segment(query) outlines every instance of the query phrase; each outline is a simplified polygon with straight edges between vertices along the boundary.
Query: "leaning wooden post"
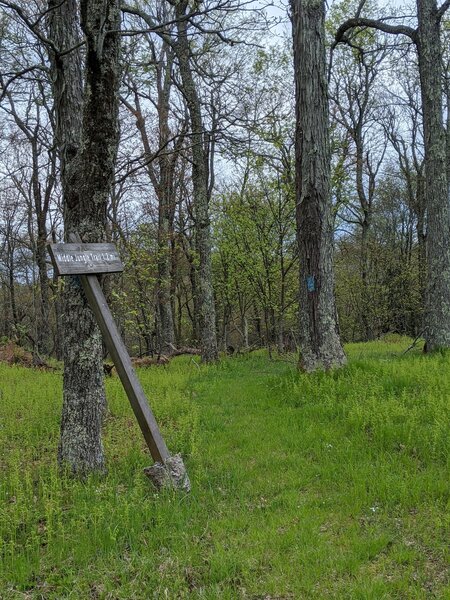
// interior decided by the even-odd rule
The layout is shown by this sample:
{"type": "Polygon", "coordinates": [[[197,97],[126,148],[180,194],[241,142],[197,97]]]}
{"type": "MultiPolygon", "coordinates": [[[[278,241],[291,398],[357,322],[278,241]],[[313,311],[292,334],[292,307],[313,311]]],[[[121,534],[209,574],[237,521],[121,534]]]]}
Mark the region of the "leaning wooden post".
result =
{"type": "Polygon", "coordinates": [[[123,266],[114,244],[83,244],[78,234],[70,234],[70,244],[50,244],[48,248],[55,270],[59,276],[70,275],[79,277],[86,297],[102,333],[106,346],[118,373],[155,464],[143,470],[158,489],[169,486],[189,491],[190,483],[181,455],[171,456],[168,450],[134,369],[124,343],[120,335],[96,274],[105,273],[115,273],[123,271],[123,266]]]}

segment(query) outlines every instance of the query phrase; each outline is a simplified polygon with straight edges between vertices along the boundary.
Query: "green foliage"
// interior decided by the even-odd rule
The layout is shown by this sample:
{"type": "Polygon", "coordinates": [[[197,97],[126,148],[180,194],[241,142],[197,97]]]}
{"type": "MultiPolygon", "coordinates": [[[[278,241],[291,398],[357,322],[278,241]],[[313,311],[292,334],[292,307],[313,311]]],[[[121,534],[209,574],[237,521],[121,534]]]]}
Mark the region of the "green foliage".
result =
{"type": "Polygon", "coordinates": [[[372,239],[369,244],[368,249],[370,267],[366,287],[363,282],[360,271],[360,245],[359,240],[344,239],[337,244],[336,259],[336,294],[341,331],[344,341],[363,341],[368,333],[373,338],[377,338],[388,332],[395,332],[403,334],[420,334],[422,309],[421,293],[420,289],[417,251],[414,250],[409,258],[405,257],[397,247],[372,239]]]}
{"type": "Polygon", "coordinates": [[[375,208],[372,216],[371,227],[366,244],[367,259],[365,283],[362,277],[362,240],[360,231],[351,236],[343,236],[337,241],[335,258],[336,270],[336,294],[342,334],[345,341],[360,341],[371,337],[376,338],[388,332],[416,335],[421,332],[423,303],[420,279],[420,257],[414,229],[415,225],[411,216],[411,209],[404,200],[405,190],[401,183],[397,183],[397,177],[387,174],[378,182],[375,208]]]}
{"type": "MultiPolygon", "coordinates": [[[[331,6],[326,19],[326,32],[330,45],[334,40],[335,34],[340,25],[353,16],[358,12],[359,2],[352,0],[340,0],[331,6]]],[[[361,28],[361,30],[353,34],[355,44],[367,48],[375,43],[378,32],[370,28],[361,28]]],[[[379,9],[376,2],[365,2],[361,16],[367,18],[377,18],[377,13],[379,9]]]]}
{"type": "Polygon", "coordinates": [[[273,329],[287,322],[290,327],[295,326],[295,292],[297,285],[295,225],[295,206],[292,190],[288,187],[280,188],[279,182],[265,181],[261,176],[262,183],[258,186],[249,185],[243,194],[233,193],[221,199],[220,214],[215,223],[214,237],[217,242],[217,251],[213,256],[216,289],[219,303],[229,307],[238,319],[247,314],[251,305],[255,314],[260,311],[265,316],[268,341],[272,344],[276,335],[273,329]]]}
{"type": "MultiPolygon", "coordinates": [[[[157,255],[156,232],[152,224],[145,224],[138,227],[129,238],[122,253],[124,257],[124,273],[113,282],[110,296],[116,317],[132,339],[146,338],[150,337],[153,330],[152,311],[153,306],[152,299],[154,297],[157,274],[157,255]]],[[[132,347],[134,354],[138,348],[132,347]]]]}
{"type": "Polygon", "coordinates": [[[189,496],[153,492],[141,471],[148,463],[143,442],[117,378],[106,381],[109,410],[104,430],[109,469],[107,477],[80,482],[58,476],[55,465],[62,375],[1,366],[0,439],[0,595],[2,599],[130,598],[344,598],[448,598],[448,399],[450,392],[450,355],[421,355],[418,349],[402,355],[411,340],[392,335],[384,341],[348,346],[349,366],[331,374],[300,375],[293,364],[254,353],[221,361],[217,366],[199,367],[187,358],[172,361],[169,367],[141,370],[139,374],[170,448],[184,454],[194,488],[189,496]]]}

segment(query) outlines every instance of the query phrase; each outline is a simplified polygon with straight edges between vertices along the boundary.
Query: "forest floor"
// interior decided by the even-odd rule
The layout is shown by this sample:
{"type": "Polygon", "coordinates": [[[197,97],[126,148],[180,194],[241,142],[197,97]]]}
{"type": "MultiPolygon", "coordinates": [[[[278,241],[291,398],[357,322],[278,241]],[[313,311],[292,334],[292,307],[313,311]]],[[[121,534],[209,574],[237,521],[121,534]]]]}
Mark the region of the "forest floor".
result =
{"type": "Polygon", "coordinates": [[[170,365],[138,371],[170,450],[183,453],[193,485],[190,495],[154,492],[141,470],[151,462],[118,377],[107,379],[109,411],[105,424],[105,442],[109,471],[104,479],[92,478],[83,483],[59,476],[55,463],[61,404],[61,374],[0,364],[0,599],[181,599],[393,599],[450,598],[448,575],[449,493],[448,412],[450,393],[450,354],[422,355],[418,349],[402,355],[410,340],[394,338],[385,341],[347,346],[349,366],[332,374],[299,375],[293,363],[261,353],[226,358],[216,366],[200,366],[189,357],[176,358],[170,365]]]}

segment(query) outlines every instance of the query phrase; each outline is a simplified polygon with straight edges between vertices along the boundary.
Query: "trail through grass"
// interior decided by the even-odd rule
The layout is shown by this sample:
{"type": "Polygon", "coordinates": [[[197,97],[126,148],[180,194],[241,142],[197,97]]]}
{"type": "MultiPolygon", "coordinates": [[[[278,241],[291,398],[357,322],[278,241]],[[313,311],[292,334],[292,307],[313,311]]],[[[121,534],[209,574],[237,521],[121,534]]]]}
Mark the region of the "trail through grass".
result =
{"type": "Polygon", "coordinates": [[[392,599],[450,598],[448,583],[449,495],[448,410],[450,394],[450,355],[424,356],[415,351],[401,356],[409,341],[401,340],[348,346],[349,366],[332,374],[298,375],[294,364],[281,360],[270,361],[264,353],[225,359],[215,367],[199,367],[186,357],[175,360],[168,366],[138,372],[170,449],[184,454],[193,485],[191,495],[153,492],[141,470],[151,462],[118,378],[106,381],[109,410],[105,425],[105,445],[110,469],[106,478],[79,482],[59,476],[55,463],[61,399],[61,375],[0,365],[0,598],[70,598],[141,599],[152,598],[259,599],[318,598],[392,599]]]}

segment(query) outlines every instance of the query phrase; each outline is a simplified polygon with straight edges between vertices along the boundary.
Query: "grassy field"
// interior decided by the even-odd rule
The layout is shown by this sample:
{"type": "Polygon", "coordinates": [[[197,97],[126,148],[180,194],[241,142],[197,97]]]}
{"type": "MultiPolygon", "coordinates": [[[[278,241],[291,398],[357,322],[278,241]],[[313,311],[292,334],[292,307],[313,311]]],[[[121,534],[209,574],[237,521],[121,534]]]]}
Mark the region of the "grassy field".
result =
{"type": "Polygon", "coordinates": [[[138,372],[171,450],[183,452],[194,487],[189,495],[153,492],[141,469],[151,463],[118,378],[107,380],[109,411],[105,424],[105,443],[109,467],[108,477],[83,483],[59,477],[55,463],[61,398],[61,375],[0,365],[0,598],[75,599],[103,598],[108,599],[194,598],[217,599],[395,599],[450,598],[448,577],[449,499],[448,411],[450,394],[450,355],[424,356],[415,350],[403,356],[408,339],[348,346],[349,365],[339,372],[309,376],[296,373],[294,364],[259,354],[225,359],[215,367],[200,367],[188,358],[175,359],[170,365],[138,372]]]}

